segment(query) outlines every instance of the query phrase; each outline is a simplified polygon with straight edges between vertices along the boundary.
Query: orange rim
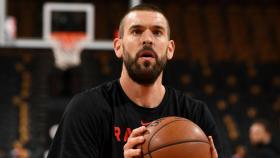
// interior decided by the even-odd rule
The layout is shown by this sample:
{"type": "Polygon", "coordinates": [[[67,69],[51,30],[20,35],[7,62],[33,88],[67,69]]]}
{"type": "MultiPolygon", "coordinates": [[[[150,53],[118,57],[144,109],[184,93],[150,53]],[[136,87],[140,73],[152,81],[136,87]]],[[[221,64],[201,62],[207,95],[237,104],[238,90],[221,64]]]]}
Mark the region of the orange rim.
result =
{"type": "Polygon", "coordinates": [[[75,47],[75,45],[81,41],[83,41],[86,37],[86,36],[85,32],[52,32],[51,34],[51,38],[56,41],[60,43],[62,47],[68,49],[68,48],[70,49],[75,47]]]}

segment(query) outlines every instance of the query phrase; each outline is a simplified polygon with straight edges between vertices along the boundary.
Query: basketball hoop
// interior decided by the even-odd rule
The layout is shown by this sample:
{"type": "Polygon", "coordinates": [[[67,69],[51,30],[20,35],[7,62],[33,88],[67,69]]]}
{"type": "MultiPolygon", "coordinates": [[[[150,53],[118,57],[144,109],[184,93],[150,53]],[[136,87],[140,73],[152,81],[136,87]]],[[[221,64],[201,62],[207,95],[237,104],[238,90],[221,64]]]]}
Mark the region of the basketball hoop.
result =
{"type": "Polygon", "coordinates": [[[52,32],[51,35],[52,47],[53,47],[55,62],[56,67],[62,70],[66,70],[66,69],[80,65],[81,62],[80,55],[85,45],[86,39],[86,34],[83,32],[52,32]]]}

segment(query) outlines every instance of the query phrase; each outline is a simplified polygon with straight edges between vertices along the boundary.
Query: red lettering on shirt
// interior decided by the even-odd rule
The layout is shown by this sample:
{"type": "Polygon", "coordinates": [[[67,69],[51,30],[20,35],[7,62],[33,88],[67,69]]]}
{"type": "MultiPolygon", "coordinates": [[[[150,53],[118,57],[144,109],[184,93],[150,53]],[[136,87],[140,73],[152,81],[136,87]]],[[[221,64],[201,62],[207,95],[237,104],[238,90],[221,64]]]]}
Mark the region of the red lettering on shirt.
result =
{"type": "Polygon", "coordinates": [[[120,136],[121,132],[119,127],[114,127],[114,133],[117,140],[118,141],[120,142],[120,136]]]}
{"type": "Polygon", "coordinates": [[[131,128],[126,128],[126,130],[124,138],[124,142],[127,142],[127,140],[130,135],[132,131],[131,128]]]}

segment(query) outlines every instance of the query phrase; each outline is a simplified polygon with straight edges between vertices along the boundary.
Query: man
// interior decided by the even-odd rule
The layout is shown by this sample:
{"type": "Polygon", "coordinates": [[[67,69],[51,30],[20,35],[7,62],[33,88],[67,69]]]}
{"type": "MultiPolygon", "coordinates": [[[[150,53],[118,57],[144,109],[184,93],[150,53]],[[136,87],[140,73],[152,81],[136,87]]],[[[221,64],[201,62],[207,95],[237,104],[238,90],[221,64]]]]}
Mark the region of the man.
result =
{"type": "Polygon", "coordinates": [[[172,88],[162,85],[162,80],[163,70],[168,60],[172,59],[175,48],[174,40],[170,40],[170,30],[168,22],[166,18],[160,10],[156,6],[142,4],[130,9],[121,21],[119,28],[119,37],[114,40],[114,48],[116,56],[123,60],[122,70],[120,79],[104,84],[75,96],[69,104],[64,115],[54,140],[49,154],[49,158],[85,158],[89,157],[94,158],[131,158],[141,155],[140,149],[134,149],[135,146],[145,141],[142,135],[146,130],[145,125],[154,120],[162,117],[171,116],[178,116],[188,118],[200,126],[209,137],[211,144],[212,158],[218,158],[217,152],[221,154],[221,144],[218,135],[218,129],[206,105],[199,101],[195,100],[172,88]],[[214,138],[215,146],[214,145],[212,137],[214,138]]]}
{"type": "Polygon", "coordinates": [[[232,157],[233,158],[246,158],[247,156],[247,150],[245,146],[243,145],[240,145],[236,146],[234,154],[232,157]]]}
{"type": "Polygon", "coordinates": [[[264,120],[256,120],[250,127],[249,131],[249,135],[250,141],[253,146],[255,150],[254,152],[254,156],[257,158],[279,158],[280,156],[280,147],[277,143],[276,139],[272,139],[272,136],[270,126],[268,122],[264,120]]]}

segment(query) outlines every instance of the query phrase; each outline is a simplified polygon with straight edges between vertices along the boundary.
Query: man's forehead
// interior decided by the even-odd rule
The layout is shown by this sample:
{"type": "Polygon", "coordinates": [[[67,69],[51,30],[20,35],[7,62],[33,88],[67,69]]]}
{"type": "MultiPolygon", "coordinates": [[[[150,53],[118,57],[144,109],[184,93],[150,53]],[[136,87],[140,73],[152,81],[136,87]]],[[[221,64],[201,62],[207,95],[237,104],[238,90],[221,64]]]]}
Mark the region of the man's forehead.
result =
{"type": "Polygon", "coordinates": [[[167,21],[163,15],[161,13],[153,11],[133,11],[129,13],[128,13],[125,18],[124,20],[124,24],[126,28],[128,28],[135,25],[152,26],[160,26],[163,28],[167,29],[167,21]]]}
{"type": "Polygon", "coordinates": [[[262,124],[256,123],[252,125],[252,129],[257,130],[264,130],[264,126],[262,124]]]}

